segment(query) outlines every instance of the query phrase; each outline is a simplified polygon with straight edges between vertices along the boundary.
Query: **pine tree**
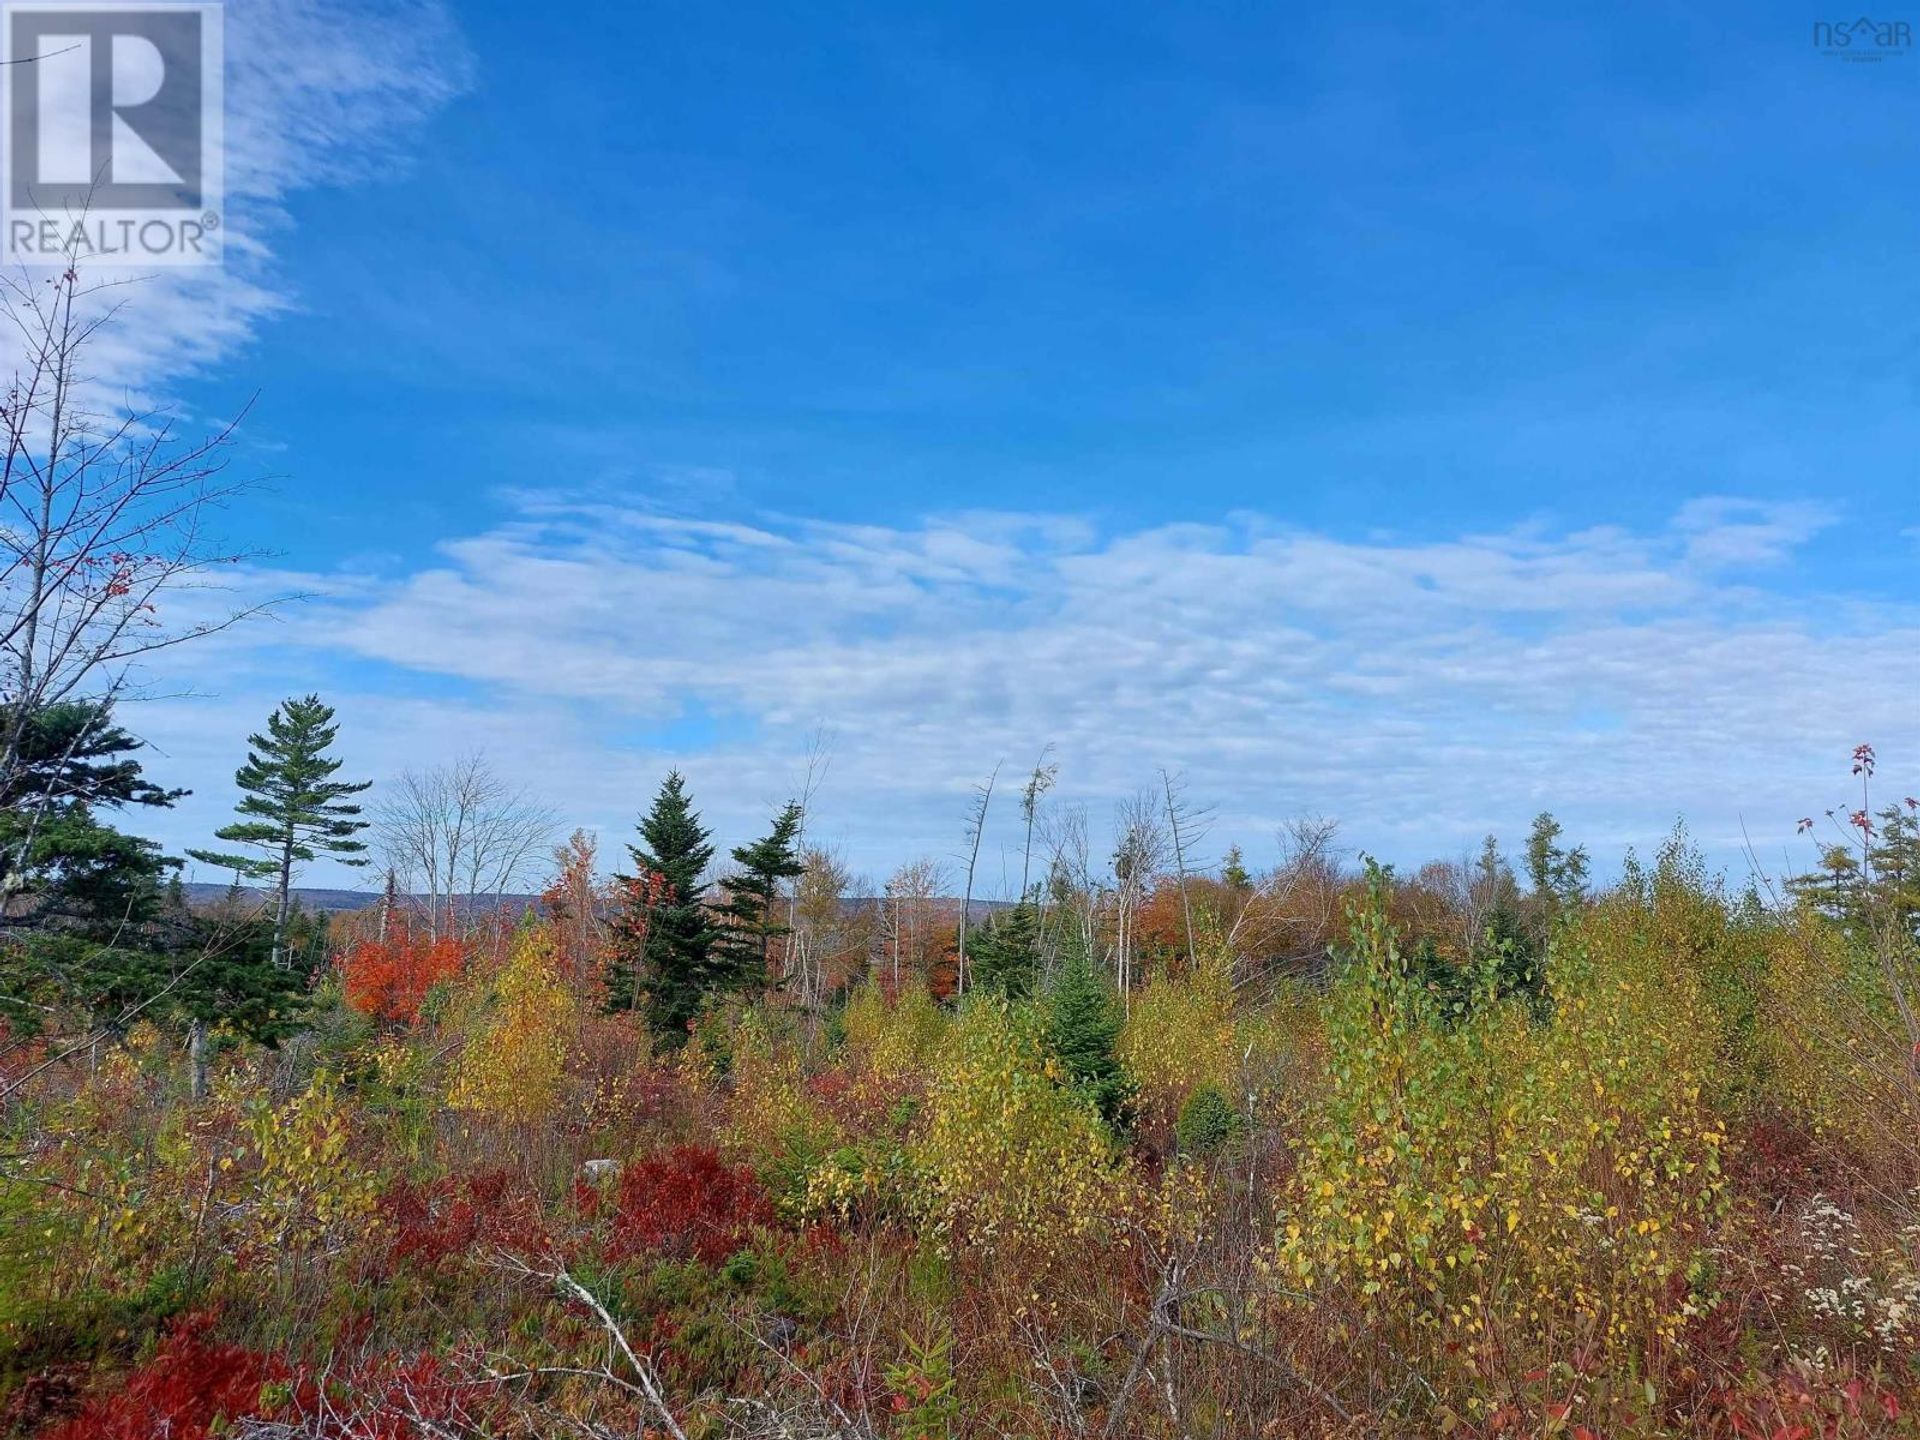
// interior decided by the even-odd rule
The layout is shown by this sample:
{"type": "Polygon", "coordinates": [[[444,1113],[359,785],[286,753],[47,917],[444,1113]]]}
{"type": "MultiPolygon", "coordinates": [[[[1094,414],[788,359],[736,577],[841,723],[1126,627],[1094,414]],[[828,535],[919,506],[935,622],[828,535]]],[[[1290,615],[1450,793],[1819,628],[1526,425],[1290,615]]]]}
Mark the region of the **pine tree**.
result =
{"type": "Polygon", "coordinates": [[[725,926],[716,939],[714,954],[722,983],[750,990],[764,988],[769,979],[769,960],[773,940],[787,933],[789,927],[779,922],[777,903],[782,882],[799,877],[806,870],[794,847],[804,815],[800,805],[790,802],[775,819],[768,835],[750,844],[734,848],[730,853],[740,870],[722,883],[728,899],[721,908],[725,926]]]}
{"type": "Polygon", "coordinates": [[[101,812],[137,806],[168,807],[186,791],[162,789],[145,778],[135,754],[141,743],[114,723],[108,702],[73,700],[3,717],[0,722],[14,734],[14,761],[0,785],[0,853],[4,854],[0,927],[19,934],[0,949],[0,1016],[15,1033],[35,1033],[60,1007],[77,1006],[95,1023],[109,1022],[123,1010],[150,998],[165,980],[164,963],[154,950],[165,947],[167,883],[181,865],[151,841],[123,833],[105,822],[101,812]]]}
{"type": "Polygon", "coordinates": [[[694,812],[681,775],[676,770],[667,776],[650,811],[639,824],[641,844],[629,847],[636,875],[616,877],[627,897],[616,923],[608,976],[609,1007],[615,1009],[644,1008],[653,1031],[669,1043],[682,1043],[703,999],[717,984],[711,953],[716,933],[700,895],[701,881],[714,853],[707,833],[694,812]]]}
{"type": "Polygon", "coordinates": [[[371,782],[348,783],[331,779],[343,762],[325,755],[338,736],[333,711],[314,694],[301,699],[288,699],[269,717],[267,735],[252,734],[247,762],[236,772],[236,783],[246,794],[235,810],[246,819],[216,831],[216,839],[260,849],[260,857],[190,849],[192,858],[255,879],[273,878],[277,894],[271,958],[275,966],[283,966],[294,866],[327,854],[352,867],[368,863],[360,855],[366,845],[353,837],[366,827],[359,806],[346,799],[367,789],[371,782]]]}
{"type": "Polygon", "coordinates": [[[1072,1084],[1092,1101],[1106,1121],[1117,1128],[1122,1122],[1131,1091],[1115,1052],[1122,1021],[1115,998],[1104,977],[1096,973],[1083,947],[1075,946],[1069,950],[1047,999],[1046,1028],[1049,1048],[1060,1061],[1072,1084]]]}
{"type": "Polygon", "coordinates": [[[79,929],[101,939],[151,918],[164,874],[181,862],[164,857],[154,842],[123,834],[102,822],[97,812],[137,806],[168,808],[188,791],[163,789],[146,779],[134,754],[142,743],[114,723],[108,702],[78,701],[50,705],[4,722],[15,732],[15,758],[0,787],[0,849],[3,853],[7,925],[79,929]]]}

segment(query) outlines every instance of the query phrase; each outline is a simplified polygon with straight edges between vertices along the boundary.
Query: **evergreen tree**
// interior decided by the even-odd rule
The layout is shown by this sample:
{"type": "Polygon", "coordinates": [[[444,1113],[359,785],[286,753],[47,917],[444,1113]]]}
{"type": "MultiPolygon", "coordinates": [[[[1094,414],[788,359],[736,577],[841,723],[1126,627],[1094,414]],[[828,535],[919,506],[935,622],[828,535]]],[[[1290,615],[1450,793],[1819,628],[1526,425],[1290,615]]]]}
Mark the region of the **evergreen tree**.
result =
{"type": "Polygon", "coordinates": [[[242,1038],[273,1047],[299,1029],[306,1016],[311,977],[309,968],[284,963],[283,950],[286,936],[263,918],[240,907],[228,906],[211,915],[182,915],[179,937],[166,957],[166,1009],[188,1022],[191,1093],[197,1098],[206,1094],[209,1034],[218,1025],[242,1038]]]}
{"type": "Polygon", "coordinates": [[[327,853],[348,866],[364,865],[364,843],[354,838],[367,824],[358,818],[362,808],[346,798],[364,792],[372,782],[344,783],[332,778],[344,762],[326,755],[338,735],[333,711],[315,695],[284,701],[269,718],[267,734],[252,734],[248,759],[236,773],[236,783],[246,794],[235,810],[245,819],[216,831],[217,839],[260,849],[259,857],[191,849],[192,858],[256,879],[274,879],[276,900],[271,958],[274,965],[283,967],[294,865],[327,853]]]}
{"type": "Polygon", "coordinates": [[[1176,1120],[1175,1133],[1177,1152],[1182,1156],[1199,1157],[1221,1150],[1239,1138],[1245,1128],[1245,1118],[1219,1084],[1208,1080],[1197,1086],[1182,1105],[1176,1120]]]}
{"type": "Polygon", "coordinates": [[[1489,915],[1487,926],[1462,964],[1445,958],[1432,936],[1423,936],[1407,953],[1408,968],[1433,1002],[1433,1013],[1449,1030],[1473,1014],[1479,1003],[1490,995],[1495,1000],[1521,999],[1536,1017],[1545,1019],[1548,1001],[1541,950],[1513,907],[1501,903],[1489,915]]]}
{"type": "Polygon", "coordinates": [[[1024,900],[975,933],[971,963],[975,983],[984,989],[1001,993],[1012,999],[1025,999],[1033,993],[1039,973],[1039,954],[1037,917],[1032,905],[1024,900]]]}
{"type": "Polygon", "coordinates": [[[730,853],[740,870],[722,883],[727,899],[720,909],[725,923],[714,944],[714,957],[722,983],[750,990],[763,989],[769,980],[769,960],[773,940],[788,933],[788,927],[778,921],[778,903],[782,882],[801,876],[806,870],[794,847],[804,815],[800,805],[790,802],[775,819],[769,834],[756,842],[734,848],[730,853]]]}
{"type": "Polygon", "coordinates": [[[1469,883],[1475,906],[1485,913],[1502,906],[1517,907],[1520,896],[1512,868],[1502,853],[1496,835],[1488,834],[1484,839],[1479,854],[1474,861],[1469,883]]]}
{"type": "Polygon", "coordinates": [[[32,1033],[57,1007],[76,1006],[97,1023],[152,995],[165,976],[155,953],[169,877],[180,866],[151,841],[122,833],[101,819],[101,810],[169,806],[186,791],[163,789],[146,779],[134,754],[141,743],[115,724],[107,702],[77,701],[52,705],[5,720],[16,736],[15,760],[0,786],[0,848],[5,864],[0,925],[18,937],[0,949],[0,1016],[18,1033],[32,1033]]]}
{"type": "Polygon", "coordinates": [[[608,978],[609,1007],[616,1009],[644,1008],[655,1034],[675,1045],[686,1041],[687,1027],[717,980],[711,953],[716,933],[700,896],[701,881],[714,851],[685,790],[683,777],[676,771],[669,773],[639,829],[642,844],[628,847],[637,874],[617,877],[627,897],[617,918],[608,978]]]}
{"type": "Polygon", "coordinates": [[[114,723],[108,702],[78,701],[51,705],[8,722],[16,732],[16,759],[0,785],[0,849],[5,855],[6,924],[94,932],[144,923],[153,912],[165,874],[181,862],[164,857],[155,843],[120,833],[104,823],[96,812],[133,806],[169,807],[187,791],[163,789],[146,779],[134,753],[142,744],[114,723]]]}
{"type": "MultiPolygon", "coordinates": [[[[1820,844],[1817,870],[1789,878],[1788,891],[1847,926],[1872,930],[1885,926],[1920,943],[1920,802],[1908,798],[1903,804],[1885,807],[1873,816],[1861,840],[1820,844]]],[[[1850,829],[1860,831],[1860,817],[1849,820],[1850,829]]],[[[1803,821],[1803,830],[1814,822],[1803,821]]]]}
{"type": "Polygon", "coordinates": [[[1083,947],[1071,946],[1046,1000],[1046,1042],[1067,1073],[1072,1084],[1092,1101],[1108,1124],[1117,1128],[1123,1123],[1131,1091],[1115,1051],[1122,1021],[1115,998],[1103,975],[1097,974],[1083,947]]]}
{"type": "Polygon", "coordinates": [[[307,977],[271,965],[272,931],[261,922],[230,913],[199,917],[189,909],[174,861],[150,841],[123,834],[100,820],[97,809],[172,805],[185,791],[163,789],[146,778],[134,754],[140,743],[113,722],[109,705],[98,702],[65,702],[16,721],[16,761],[0,790],[0,838],[9,859],[9,923],[30,931],[0,953],[0,1013],[15,1030],[34,1030],[55,1007],[75,1007],[91,1026],[114,1026],[129,1014],[190,1024],[194,1093],[203,1093],[208,1027],[222,1021],[244,1038],[276,1042],[298,1023],[307,977]]]}
{"type": "Polygon", "coordinates": [[[19,719],[14,762],[0,783],[0,808],[11,814],[30,813],[44,803],[55,807],[77,803],[121,807],[132,804],[166,806],[189,792],[182,790],[165,791],[143,777],[141,763],[131,756],[143,744],[115,723],[109,701],[68,701],[44,707],[19,719]]]}
{"type": "Polygon", "coordinates": [[[1529,933],[1513,907],[1501,905],[1494,910],[1473,955],[1474,964],[1482,974],[1491,974],[1495,994],[1501,999],[1520,995],[1535,1004],[1544,998],[1544,977],[1541,961],[1542,948],[1529,933]]]}
{"type": "Polygon", "coordinates": [[[1870,854],[1873,876],[1874,900],[1881,913],[1910,939],[1920,940],[1920,804],[1909,798],[1902,805],[1887,807],[1880,812],[1879,824],[1871,839],[1870,854]]]}
{"type": "Polygon", "coordinates": [[[1230,890],[1240,893],[1250,891],[1253,887],[1253,878],[1246,868],[1240,847],[1236,845],[1230,847],[1222,864],[1221,879],[1230,890]]]}
{"type": "Polygon", "coordinates": [[[1584,847],[1565,848],[1559,843],[1563,832],[1562,826],[1550,812],[1542,812],[1532,823],[1526,850],[1526,867],[1531,887],[1530,908],[1537,942],[1543,942],[1560,916],[1580,902],[1586,892],[1589,862],[1584,847]]]}

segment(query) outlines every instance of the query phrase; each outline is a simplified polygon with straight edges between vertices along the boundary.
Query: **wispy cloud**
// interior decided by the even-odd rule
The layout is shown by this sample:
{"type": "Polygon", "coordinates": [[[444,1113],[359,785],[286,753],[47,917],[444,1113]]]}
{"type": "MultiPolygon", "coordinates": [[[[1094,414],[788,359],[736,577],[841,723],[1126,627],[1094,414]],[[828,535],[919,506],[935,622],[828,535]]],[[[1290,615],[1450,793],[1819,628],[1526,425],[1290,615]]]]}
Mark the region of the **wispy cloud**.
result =
{"type": "MultiPolygon", "coordinates": [[[[291,224],[286,201],[300,190],[362,182],[406,165],[419,125],[469,82],[470,60],[449,12],[434,0],[233,0],[225,6],[225,264],[138,273],[93,263],[85,268],[88,285],[107,285],[97,303],[132,302],[124,319],[99,333],[85,359],[103,405],[152,406],[181,378],[212,369],[244,347],[267,320],[299,304],[298,293],[277,251],[291,224]]],[[[17,336],[0,333],[0,365],[13,366],[17,336]]]]}
{"type": "Polygon", "coordinates": [[[963,513],[894,528],[783,517],[681,517],[547,493],[492,530],[446,541],[433,565],[382,580],[356,575],[277,626],[270,658],[234,651],[229,673],[269,705],[271,677],[328,674],[364,720],[349,732],[393,769],[485,741],[503,768],[533,774],[576,822],[623,832],[667,763],[680,763],[730,835],[791,789],[807,735],[825,724],[837,740],[821,821],[865,866],[951,846],[966,788],[1002,756],[1016,764],[1054,743],[1069,794],[1103,808],[1164,767],[1187,770],[1194,793],[1220,806],[1220,835],[1258,847],[1287,816],[1307,812],[1342,816],[1354,838],[1401,859],[1446,852],[1493,828],[1511,836],[1549,805],[1604,854],[1656,839],[1681,812],[1724,854],[1737,846],[1742,816],[1769,838],[1827,794],[1834,761],[1858,738],[1876,739],[1890,760],[1920,751],[1920,723],[1886,683],[1920,645],[1920,606],[1855,608],[1840,598],[1766,586],[1828,518],[1813,506],[1698,499],[1656,530],[1514,531],[1446,539],[1342,538],[1255,516],[1107,534],[1071,516],[963,513]]]}

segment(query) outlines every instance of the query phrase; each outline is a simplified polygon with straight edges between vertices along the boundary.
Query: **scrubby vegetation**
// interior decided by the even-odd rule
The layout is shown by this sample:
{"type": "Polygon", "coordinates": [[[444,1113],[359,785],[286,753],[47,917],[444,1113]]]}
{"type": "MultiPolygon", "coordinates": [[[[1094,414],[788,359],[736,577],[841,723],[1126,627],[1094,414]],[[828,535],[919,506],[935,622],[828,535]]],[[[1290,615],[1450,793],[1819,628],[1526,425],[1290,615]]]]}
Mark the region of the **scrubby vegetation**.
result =
{"type": "MultiPolygon", "coordinates": [[[[1522,880],[1491,843],[1477,862],[1405,875],[1336,859],[1326,831],[1307,830],[1270,875],[1169,867],[1142,809],[1125,819],[1112,877],[1093,881],[1064,844],[1018,905],[970,916],[964,967],[957,907],[902,882],[871,903],[844,894],[789,809],[711,890],[709,838],[677,776],[645,822],[628,877],[602,880],[585,836],[559,851],[547,895],[523,912],[409,897],[323,923],[270,895],[262,911],[169,903],[141,853],[153,901],[138,940],[117,939],[115,999],[60,961],[99,934],[78,921],[13,937],[35,1004],[10,1016],[0,1208],[0,1426],[15,1436],[140,1437],[1352,1435],[1874,1437],[1914,1434],[1920,1399],[1920,1060],[1913,1015],[1920,867],[1911,805],[1841,812],[1811,874],[1771,894],[1712,876],[1682,834],[1598,888],[1548,816],[1536,824],[1522,880]],[[224,991],[204,987],[178,933],[245,937],[224,991]]],[[[329,789],[328,840],[353,845],[354,813],[329,789]]]]}

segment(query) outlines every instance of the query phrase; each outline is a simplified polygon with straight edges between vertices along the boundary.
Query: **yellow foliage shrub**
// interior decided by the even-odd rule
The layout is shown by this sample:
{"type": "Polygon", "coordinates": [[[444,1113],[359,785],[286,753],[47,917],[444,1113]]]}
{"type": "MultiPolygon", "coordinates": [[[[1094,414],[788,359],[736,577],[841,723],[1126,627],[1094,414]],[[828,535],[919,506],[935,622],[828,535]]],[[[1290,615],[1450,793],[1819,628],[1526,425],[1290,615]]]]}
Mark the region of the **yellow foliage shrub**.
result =
{"type": "Polygon", "coordinates": [[[1196,1087],[1209,1083],[1230,1089],[1239,1056],[1233,1016],[1233,995],[1229,957],[1210,953],[1189,975],[1156,977],[1134,1000],[1117,1044],[1117,1053],[1127,1075],[1136,1085],[1136,1110],[1142,1122],[1161,1128],[1171,1127],[1183,1103],[1196,1087]]]}
{"type": "MultiPolygon", "coordinates": [[[[1764,982],[1759,1038],[1777,1103],[1817,1132],[1834,1138],[1891,1184],[1910,1185],[1920,1176],[1920,1083],[1888,974],[1888,965],[1867,937],[1852,935],[1818,917],[1803,913],[1772,933],[1764,982]]],[[[1920,966],[1911,957],[1895,956],[1894,965],[1903,965],[1920,993],[1920,966]]]]}
{"type": "Polygon", "coordinates": [[[252,1204],[248,1212],[253,1241],[270,1253],[283,1258],[363,1233],[373,1221],[378,1189],[377,1179],[351,1162],[350,1111],[326,1073],[316,1074],[307,1091],[284,1105],[256,1104],[249,1120],[257,1166],[253,1175],[252,1204]]]}
{"type": "Polygon", "coordinates": [[[727,1138],[763,1168],[797,1145],[807,1148],[809,1136],[831,1131],[833,1124],[806,1089],[801,1055],[794,1044],[772,1034],[760,1013],[749,1010],[741,1015],[734,1031],[728,1074],[731,1084],[727,1108],[727,1138]]]}
{"type": "Polygon", "coordinates": [[[0,1180],[0,1326],[15,1304],[95,1290],[117,1294],[135,1291],[190,1250],[200,1215],[223,1176],[209,1170],[205,1137],[223,1121],[237,1121],[237,1112],[216,1098],[196,1118],[179,1107],[163,1107],[156,1061],[165,1055],[161,1037],[152,1025],[136,1026],[122,1046],[105,1047],[94,1072],[69,1102],[49,1113],[45,1142],[29,1170],[7,1166],[0,1180]]]}
{"type": "Polygon", "coordinates": [[[942,1235],[981,1245],[1008,1245],[1036,1255],[1063,1254],[1105,1232],[1136,1204],[1136,1182],[1092,1107],[1060,1081],[1044,1051],[1037,1017],[996,997],[982,997],[967,1007],[945,1044],[928,1094],[926,1123],[911,1152],[925,1208],[942,1235]]]}
{"type": "Polygon", "coordinates": [[[454,1108],[500,1122],[535,1124],[553,1115],[562,1100],[569,1043],[576,1030],[576,999],[560,975],[553,936],[547,927],[529,923],[516,933],[507,961],[493,981],[491,1003],[482,1010],[453,1071],[447,1102],[454,1108]]]}
{"type": "Polygon", "coordinates": [[[1283,1285],[1300,1293],[1340,1289],[1407,1354],[1421,1355],[1436,1386],[1457,1382],[1474,1398],[1519,1346],[1565,1344],[1596,1356],[1670,1345],[1696,1307],[1687,1284],[1698,1276],[1704,1233],[1722,1209],[1724,1131],[1701,1097],[1713,1064],[1715,1035],[1695,976],[1667,970],[1629,902],[1606,901],[1556,947],[1550,966],[1555,1004],[1549,1022],[1484,993],[1470,1016],[1448,1029],[1409,970],[1377,893],[1354,921],[1353,956],[1328,1003],[1329,1078],[1316,1132],[1305,1141],[1282,1223],[1276,1262],[1283,1285]]]}
{"type": "Polygon", "coordinates": [[[863,986],[848,1003],[843,1019],[849,1057],[879,1078],[890,1082],[917,1081],[923,1077],[947,1034],[948,1019],[921,985],[904,988],[891,1003],[877,985],[863,986]]]}

